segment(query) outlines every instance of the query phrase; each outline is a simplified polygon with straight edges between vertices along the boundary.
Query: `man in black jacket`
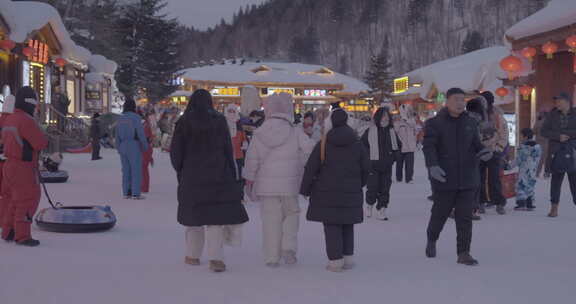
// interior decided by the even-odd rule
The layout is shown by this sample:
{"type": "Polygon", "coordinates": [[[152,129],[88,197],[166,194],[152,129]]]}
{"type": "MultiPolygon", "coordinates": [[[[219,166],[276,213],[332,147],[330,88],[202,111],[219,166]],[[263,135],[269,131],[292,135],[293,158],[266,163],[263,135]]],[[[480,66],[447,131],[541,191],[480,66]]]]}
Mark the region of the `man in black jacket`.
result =
{"type": "Polygon", "coordinates": [[[90,130],[90,134],[92,147],[92,160],[99,160],[103,158],[100,155],[100,142],[101,136],[100,123],[100,119],[99,121],[100,114],[98,113],[94,113],[92,119],[90,130]]]}
{"type": "MultiPolygon", "coordinates": [[[[562,93],[558,96],[554,97],[556,108],[548,114],[541,130],[541,135],[549,140],[549,152],[553,159],[554,154],[560,150],[562,146],[568,144],[569,141],[576,140],[576,110],[571,105],[572,98],[566,93],[562,93]]],[[[551,186],[551,210],[548,217],[557,217],[560,198],[561,189],[565,174],[565,172],[556,172],[552,171],[551,186]]],[[[574,203],[576,204],[576,172],[568,173],[569,183],[574,203]]]]}
{"type": "Polygon", "coordinates": [[[447,91],[447,99],[446,106],[433,118],[426,122],[423,149],[431,183],[434,203],[430,220],[427,231],[428,241],[426,252],[427,257],[432,258],[436,256],[436,243],[448,217],[454,208],[457,232],[457,242],[458,264],[475,265],[479,264],[470,254],[470,248],[472,236],[472,218],[476,192],[480,186],[479,159],[486,161],[492,157],[492,152],[482,145],[477,128],[477,123],[465,111],[466,105],[465,94],[460,88],[454,88],[447,91]]]}

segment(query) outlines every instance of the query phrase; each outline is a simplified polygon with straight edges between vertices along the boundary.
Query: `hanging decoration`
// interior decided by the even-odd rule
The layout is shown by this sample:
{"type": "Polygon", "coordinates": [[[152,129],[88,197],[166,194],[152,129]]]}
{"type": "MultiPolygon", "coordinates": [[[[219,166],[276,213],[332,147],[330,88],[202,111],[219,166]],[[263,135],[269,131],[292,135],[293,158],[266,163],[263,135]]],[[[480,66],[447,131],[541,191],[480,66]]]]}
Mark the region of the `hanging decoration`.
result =
{"type": "Polygon", "coordinates": [[[565,41],[565,42],[568,46],[569,47],[571,52],[574,53],[576,53],[576,35],[570,35],[565,41]]]}
{"type": "Polygon", "coordinates": [[[427,110],[432,111],[436,109],[436,105],[432,103],[430,103],[426,105],[427,110]]]}
{"type": "Polygon", "coordinates": [[[26,57],[30,57],[34,54],[35,50],[33,48],[29,47],[24,47],[22,50],[22,54],[26,56],[26,57]]]}
{"type": "Polygon", "coordinates": [[[533,88],[529,85],[524,85],[519,88],[519,91],[521,95],[522,95],[524,100],[529,100],[529,98],[532,93],[533,88]]]}
{"type": "Polygon", "coordinates": [[[15,48],[16,44],[14,41],[7,39],[3,40],[0,40],[0,48],[2,48],[4,50],[9,52],[10,51],[15,48]]]}
{"type": "Polygon", "coordinates": [[[67,60],[63,58],[57,58],[55,61],[56,65],[61,68],[65,66],[67,64],[67,60]]]}
{"type": "Polygon", "coordinates": [[[503,70],[507,72],[509,77],[509,80],[513,80],[516,76],[516,75],[522,68],[522,60],[519,58],[513,55],[509,55],[501,60],[500,62],[500,66],[503,70]]]}
{"type": "Polygon", "coordinates": [[[546,42],[542,47],[542,51],[547,55],[547,59],[553,59],[554,54],[558,51],[558,46],[556,43],[552,42],[546,42]]]}
{"type": "Polygon", "coordinates": [[[502,99],[509,94],[509,90],[508,89],[504,87],[501,87],[499,88],[495,91],[496,95],[497,95],[502,99]]]}
{"type": "Polygon", "coordinates": [[[535,56],[536,56],[537,52],[537,50],[533,47],[525,47],[521,52],[522,56],[526,58],[531,61],[532,61],[535,56]]]}

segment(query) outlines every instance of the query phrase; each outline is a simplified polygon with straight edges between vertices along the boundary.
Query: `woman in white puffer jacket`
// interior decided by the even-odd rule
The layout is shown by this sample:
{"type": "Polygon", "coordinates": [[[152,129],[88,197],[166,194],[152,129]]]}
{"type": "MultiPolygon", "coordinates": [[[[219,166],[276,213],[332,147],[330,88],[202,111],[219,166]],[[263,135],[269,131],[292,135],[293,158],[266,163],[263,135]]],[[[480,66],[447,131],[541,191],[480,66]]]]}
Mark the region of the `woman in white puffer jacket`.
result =
{"type": "Polygon", "coordinates": [[[266,119],[263,125],[255,131],[247,153],[245,167],[243,173],[249,192],[255,195],[261,203],[261,214],[263,225],[263,233],[264,251],[267,267],[278,267],[281,257],[287,265],[296,263],[297,237],[299,226],[300,207],[298,201],[299,189],[307,159],[314,146],[314,142],[299,128],[293,125],[293,101],[291,95],[284,93],[269,96],[264,103],[266,119]]]}

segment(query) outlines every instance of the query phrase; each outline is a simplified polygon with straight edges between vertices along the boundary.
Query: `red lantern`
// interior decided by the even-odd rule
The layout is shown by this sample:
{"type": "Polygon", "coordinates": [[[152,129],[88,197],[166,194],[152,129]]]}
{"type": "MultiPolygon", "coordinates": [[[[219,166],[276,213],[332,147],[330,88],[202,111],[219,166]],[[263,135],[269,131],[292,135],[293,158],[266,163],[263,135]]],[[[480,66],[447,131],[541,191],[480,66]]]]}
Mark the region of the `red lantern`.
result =
{"type": "Polygon", "coordinates": [[[516,73],[520,71],[522,68],[522,60],[514,55],[511,55],[506,57],[500,61],[500,66],[504,71],[508,72],[509,77],[510,81],[514,79],[516,73]]]}
{"type": "Polygon", "coordinates": [[[22,53],[27,57],[31,57],[34,53],[35,49],[30,47],[26,47],[22,49],[22,53]]]}
{"type": "Polygon", "coordinates": [[[63,67],[67,64],[67,60],[62,58],[57,58],[55,61],[56,65],[62,68],[63,67]]]}
{"type": "Polygon", "coordinates": [[[431,111],[436,109],[436,105],[432,103],[428,104],[427,103],[426,109],[427,107],[427,110],[431,111]]]}
{"type": "Polygon", "coordinates": [[[522,56],[532,61],[535,56],[536,56],[537,52],[537,50],[533,47],[525,47],[521,52],[522,56]]]}
{"type": "Polygon", "coordinates": [[[567,38],[565,42],[570,48],[571,52],[576,53],[576,35],[572,35],[567,38]]]}
{"type": "Polygon", "coordinates": [[[523,96],[524,100],[529,100],[529,98],[532,93],[533,88],[531,86],[527,85],[524,85],[519,88],[519,91],[522,96],[523,96]]]}
{"type": "Polygon", "coordinates": [[[555,52],[556,53],[558,50],[558,46],[556,43],[552,42],[546,42],[542,47],[542,51],[546,54],[548,59],[552,59],[555,52]]]}
{"type": "Polygon", "coordinates": [[[508,89],[504,87],[502,87],[498,88],[495,92],[497,96],[498,95],[501,98],[503,98],[509,94],[509,90],[508,89]]]}
{"type": "Polygon", "coordinates": [[[14,41],[10,40],[1,40],[0,43],[0,48],[4,49],[6,51],[11,51],[16,45],[16,43],[14,41]]]}

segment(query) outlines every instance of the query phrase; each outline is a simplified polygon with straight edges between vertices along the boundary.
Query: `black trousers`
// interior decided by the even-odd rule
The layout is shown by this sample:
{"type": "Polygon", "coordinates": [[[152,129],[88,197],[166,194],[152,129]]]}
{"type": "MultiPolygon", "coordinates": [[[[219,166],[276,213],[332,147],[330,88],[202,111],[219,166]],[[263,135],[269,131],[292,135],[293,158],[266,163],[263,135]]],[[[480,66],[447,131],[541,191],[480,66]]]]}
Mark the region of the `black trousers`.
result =
{"type": "Polygon", "coordinates": [[[388,208],[390,197],[390,192],[392,181],[392,162],[383,168],[372,169],[372,170],[368,178],[368,183],[367,187],[366,200],[367,204],[372,205],[376,204],[376,209],[388,208]]]}
{"type": "Polygon", "coordinates": [[[100,150],[101,146],[100,145],[100,140],[93,139],[91,145],[92,143],[92,160],[96,160],[100,158],[100,150]]]}
{"type": "Polygon", "coordinates": [[[397,155],[396,164],[396,178],[400,183],[403,179],[403,174],[405,169],[405,180],[407,183],[413,181],[414,169],[414,152],[400,153],[400,151],[397,155]]]}
{"type": "Polygon", "coordinates": [[[501,156],[499,153],[495,153],[492,159],[486,162],[480,162],[481,178],[481,197],[482,203],[487,203],[501,206],[505,206],[506,200],[502,193],[502,186],[500,178],[501,162],[501,156]]]}
{"type": "Polygon", "coordinates": [[[427,231],[428,241],[437,241],[452,210],[455,210],[455,218],[457,234],[457,252],[458,254],[470,251],[472,236],[472,218],[473,210],[476,204],[476,199],[477,189],[467,189],[469,190],[446,191],[434,191],[434,202],[427,231]]]}
{"type": "Polygon", "coordinates": [[[568,175],[569,184],[574,204],[576,204],[576,173],[552,173],[551,178],[551,204],[559,204],[562,185],[565,175],[568,175]]]}
{"type": "Polygon", "coordinates": [[[341,259],[345,256],[352,256],[354,253],[354,225],[350,224],[346,225],[340,224],[326,224],[325,222],[324,227],[326,246],[326,250],[328,258],[332,261],[341,259]]]}
{"type": "Polygon", "coordinates": [[[245,164],[245,159],[243,158],[234,160],[237,162],[236,163],[238,176],[238,181],[240,182],[242,189],[242,199],[244,196],[244,180],[242,176],[243,168],[245,164]]]}

